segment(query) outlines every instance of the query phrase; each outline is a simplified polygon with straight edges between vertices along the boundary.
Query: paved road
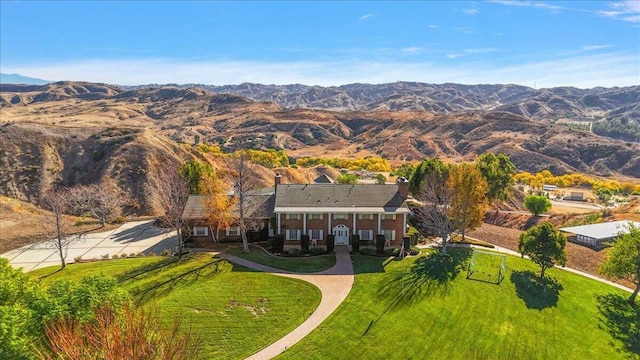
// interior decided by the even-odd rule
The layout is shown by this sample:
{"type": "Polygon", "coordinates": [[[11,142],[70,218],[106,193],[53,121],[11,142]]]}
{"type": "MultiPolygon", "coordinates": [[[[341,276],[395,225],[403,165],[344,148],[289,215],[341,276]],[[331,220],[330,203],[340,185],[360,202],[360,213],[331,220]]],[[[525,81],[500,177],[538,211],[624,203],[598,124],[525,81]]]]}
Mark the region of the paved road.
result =
{"type": "MultiPolygon", "coordinates": [[[[161,253],[165,248],[175,252],[177,242],[174,232],[152,226],[154,220],[128,222],[116,229],[104,232],[85,234],[79,239],[68,246],[66,259],[67,263],[73,263],[75,257],[80,256],[84,259],[99,258],[104,254],[113,255],[139,253],[161,253]]],[[[11,265],[17,268],[23,268],[24,272],[44,267],[59,265],[60,259],[57,250],[51,241],[42,241],[0,255],[2,257],[9,259],[11,265]]]]}
{"type": "Polygon", "coordinates": [[[291,332],[265,348],[247,358],[247,360],[255,360],[270,359],[278,355],[298,342],[321,324],[346,298],[352,287],[354,280],[354,274],[348,246],[336,246],[336,263],[332,268],[322,272],[310,274],[297,274],[273,268],[224,253],[217,255],[227,260],[249,268],[291,278],[303,280],[313,284],[320,289],[322,296],[320,304],[307,320],[291,332]]]}

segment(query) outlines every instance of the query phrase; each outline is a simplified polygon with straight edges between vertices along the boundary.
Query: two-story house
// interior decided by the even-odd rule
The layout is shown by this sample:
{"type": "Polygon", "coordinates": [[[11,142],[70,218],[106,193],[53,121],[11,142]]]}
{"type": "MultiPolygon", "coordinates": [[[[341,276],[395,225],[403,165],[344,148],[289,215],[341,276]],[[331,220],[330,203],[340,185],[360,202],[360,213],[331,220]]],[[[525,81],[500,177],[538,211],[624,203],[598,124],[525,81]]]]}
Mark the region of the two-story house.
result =
{"type": "Polygon", "coordinates": [[[286,242],[299,241],[302,234],[308,234],[312,242],[326,241],[326,235],[335,235],[335,245],[344,245],[349,244],[350,235],[359,235],[361,241],[375,241],[375,235],[383,235],[388,243],[399,243],[407,228],[407,217],[410,212],[406,202],[408,191],[408,181],[402,177],[396,185],[362,184],[353,185],[337,184],[280,184],[279,176],[276,176],[276,184],[274,213],[276,218],[275,233],[284,234],[286,242]]]}
{"type": "MultiPolygon", "coordinates": [[[[303,234],[308,234],[313,245],[326,242],[328,235],[335,235],[335,245],[347,245],[351,235],[359,235],[361,241],[370,241],[374,243],[377,235],[384,235],[387,245],[399,244],[407,228],[407,218],[410,212],[406,202],[408,194],[408,181],[401,177],[396,184],[358,184],[354,185],[334,184],[282,184],[280,174],[275,175],[275,188],[260,192],[259,203],[269,205],[261,208],[260,216],[265,219],[264,224],[265,230],[263,234],[281,234],[285,236],[285,243],[290,245],[299,242],[303,234]]],[[[203,198],[193,194],[189,199],[185,212],[185,216],[191,228],[193,238],[211,238],[211,230],[207,228],[206,221],[200,218],[204,212],[200,209],[204,203],[203,198]]],[[[238,230],[235,226],[220,235],[238,238],[238,230]]]]}

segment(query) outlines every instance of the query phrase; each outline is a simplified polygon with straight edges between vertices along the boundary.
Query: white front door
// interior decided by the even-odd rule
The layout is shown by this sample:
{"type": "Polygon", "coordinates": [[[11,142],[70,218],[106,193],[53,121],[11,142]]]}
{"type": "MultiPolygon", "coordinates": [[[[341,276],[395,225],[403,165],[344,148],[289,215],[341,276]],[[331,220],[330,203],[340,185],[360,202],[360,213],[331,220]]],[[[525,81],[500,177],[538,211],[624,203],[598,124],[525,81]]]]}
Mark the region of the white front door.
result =
{"type": "Polygon", "coordinates": [[[334,226],[333,232],[335,236],[335,244],[338,245],[348,245],[349,243],[349,228],[344,225],[339,225],[335,227],[334,226]]]}

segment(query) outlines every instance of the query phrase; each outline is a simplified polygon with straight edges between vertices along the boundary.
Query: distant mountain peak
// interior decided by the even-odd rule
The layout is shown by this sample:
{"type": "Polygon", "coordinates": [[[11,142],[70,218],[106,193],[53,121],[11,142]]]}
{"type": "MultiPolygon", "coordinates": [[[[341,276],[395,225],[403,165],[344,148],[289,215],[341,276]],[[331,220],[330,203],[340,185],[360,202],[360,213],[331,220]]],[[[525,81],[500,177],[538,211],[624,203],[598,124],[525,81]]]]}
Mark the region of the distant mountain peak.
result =
{"type": "Polygon", "coordinates": [[[17,73],[9,74],[0,73],[0,84],[15,84],[38,85],[44,85],[52,82],[52,81],[29,77],[18,74],[17,73]]]}

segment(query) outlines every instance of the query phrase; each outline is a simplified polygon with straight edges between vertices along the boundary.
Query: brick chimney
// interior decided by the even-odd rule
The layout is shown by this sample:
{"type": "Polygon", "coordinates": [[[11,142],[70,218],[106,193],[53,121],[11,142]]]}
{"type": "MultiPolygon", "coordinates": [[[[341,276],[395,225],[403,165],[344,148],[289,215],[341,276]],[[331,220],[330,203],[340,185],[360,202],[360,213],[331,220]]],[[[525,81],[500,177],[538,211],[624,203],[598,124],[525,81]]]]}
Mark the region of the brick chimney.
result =
{"type": "Polygon", "coordinates": [[[278,173],[275,174],[274,184],[277,190],[277,187],[280,183],[281,185],[281,175],[278,173]]]}
{"type": "Polygon", "coordinates": [[[397,180],[398,190],[398,192],[402,198],[406,199],[408,196],[408,191],[409,183],[407,179],[403,177],[399,177],[397,180]]]}

